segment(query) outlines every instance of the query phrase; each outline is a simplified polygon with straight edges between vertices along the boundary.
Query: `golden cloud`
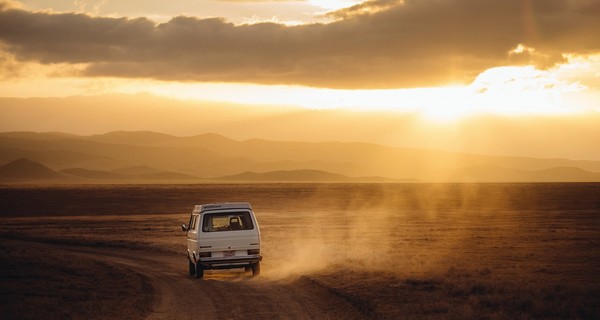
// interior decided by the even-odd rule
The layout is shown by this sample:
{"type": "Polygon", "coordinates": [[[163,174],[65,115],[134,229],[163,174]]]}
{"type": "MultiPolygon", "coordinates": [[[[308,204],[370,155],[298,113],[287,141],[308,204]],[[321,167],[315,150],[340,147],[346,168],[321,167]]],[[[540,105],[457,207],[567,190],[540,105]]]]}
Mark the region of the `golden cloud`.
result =
{"type": "Polygon", "coordinates": [[[429,86],[451,83],[469,83],[479,73],[491,67],[515,64],[533,64],[546,67],[562,61],[564,54],[591,54],[600,52],[600,0],[579,1],[565,0],[445,0],[409,0],[397,2],[383,1],[368,1],[364,6],[339,12],[340,20],[330,23],[293,26],[271,23],[235,25],[219,18],[204,19],[180,16],[160,25],[142,17],[137,19],[98,17],[72,13],[58,14],[28,11],[0,3],[0,37],[4,50],[24,62],[86,64],[82,75],[159,79],[164,80],[238,82],[273,84],[296,84],[320,87],[345,88],[388,88],[429,86]],[[520,45],[535,50],[516,54],[514,50],[520,45]]]}

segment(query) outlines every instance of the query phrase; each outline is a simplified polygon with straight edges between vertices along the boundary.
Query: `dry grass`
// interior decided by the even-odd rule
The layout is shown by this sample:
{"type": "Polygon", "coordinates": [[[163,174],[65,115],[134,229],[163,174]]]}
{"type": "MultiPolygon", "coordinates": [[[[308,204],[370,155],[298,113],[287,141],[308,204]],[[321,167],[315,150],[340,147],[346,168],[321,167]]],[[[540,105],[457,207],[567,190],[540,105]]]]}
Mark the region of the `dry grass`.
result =
{"type": "Polygon", "coordinates": [[[469,318],[511,319],[596,319],[600,316],[599,299],[600,291],[596,285],[582,284],[560,284],[495,277],[489,270],[459,270],[451,268],[444,274],[431,277],[404,276],[400,274],[373,273],[366,270],[353,270],[344,272],[328,271],[312,276],[319,282],[335,291],[340,292],[359,303],[368,306],[364,308],[377,318],[391,319],[406,318],[426,318],[462,319],[469,318]]]}
{"type": "Polygon", "coordinates": [[[62,250],[45,247],[41,250],[34,245],[4,239],[0,245],[0,315],[4,319],[143,319],[147,315],[148,309],[153,301],[153,289],[144,277],[129,270],[70,255],[62,250]]]}
{"type": "MultiPolygon", "coordinates": [[[[40,189],[30,188],[0,189],[0,196],[33,199],[33,204],[22,207],[5,203],[0,206],[2,215],[64,214],[68,217],[3,217],[0,235],[20,239],[35,239],[47,242],[183,253],[186,239],[178,226],[186,221],[193,204],[225,200],[252,201],[261,227],[263,243],[263,279],[300,278],[320,285],[336,295],[345,298],[376,319],[414,318],[561,319],[567,318],[600,319],[600,184],[380,185],[297,185],[139,186],[40,189]],[[112,209],[129,215],[108,215],[112,209]],[[77,212],[89,214],[85,216],[74,216],[77,212]],[[59,203],[67,197],[71,201],[59,203]]],[[[58,263],[51,273],[61,274],[58,263]]],[[[3,261],[19,260],[11,256],[3,261]]],[[[60,295],[70,295],[56,288],[60,295]]]]}

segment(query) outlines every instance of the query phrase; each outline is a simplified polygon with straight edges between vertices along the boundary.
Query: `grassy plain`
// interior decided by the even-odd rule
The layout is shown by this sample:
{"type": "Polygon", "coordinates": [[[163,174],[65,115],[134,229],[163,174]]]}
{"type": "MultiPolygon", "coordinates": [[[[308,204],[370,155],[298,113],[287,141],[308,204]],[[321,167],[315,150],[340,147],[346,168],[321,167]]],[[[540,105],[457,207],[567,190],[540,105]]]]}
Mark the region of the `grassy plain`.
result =
{"type": "MultiPolygon", "coordinates": [[[[52,244],[118,248],[184,254],[185,238],[179,227],[180,223],[186,223],[193,204],[223,201],[251,201],[261,227],[264,259],[261,278],[265,280],[300,279],[325,288],[330,292],[349,301],[367,315],[383,319],[408,318],[600,318],[600,184],[223,184],[219,185],[39,187],[0,187],[1,238],[38,241],[52,244]]],[[[18,278],[3,277],[3,297],[26,295],[34,287],[18,278]]],[[[2,245],[2,268],[26,259],[14,251],[18,248],[2,245]]],[[[87,262],[46,259],[40,262],[47,273],[57,264],[76,269],[87,262]]],[[[40,295],[56,297],[67,294],[44,277],[38,280],[49,288],[40,295]]],[[[87,286],[99,287],[109,282],[99,281],[87,286]]],[[[108,271],[103,267],[96,272],[105,277],[108,271]]],[[[183,254],[180,268],[188,268],[183,254]]]]}
{"type": "Polygon", "coordinates": [[[146,278],[123,267],[101,263],[95,260],[81,258],[59,249],[40,247],[35,243],[23,242],[6,239],[2,239],[0,243],[0,298],[0,313],[3,319],[105,319],[113,318],[144,319],[155,297],[153,288],[146,278]]]}

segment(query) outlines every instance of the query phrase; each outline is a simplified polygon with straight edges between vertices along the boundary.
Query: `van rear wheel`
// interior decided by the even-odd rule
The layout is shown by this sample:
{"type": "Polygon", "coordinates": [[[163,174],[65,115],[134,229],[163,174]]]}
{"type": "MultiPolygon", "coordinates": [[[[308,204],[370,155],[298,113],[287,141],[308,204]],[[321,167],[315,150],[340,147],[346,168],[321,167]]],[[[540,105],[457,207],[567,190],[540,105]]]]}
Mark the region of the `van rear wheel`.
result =
{"type": "Polygon", "coordinates": [[[196,269],[195,265],[189,260],[188,259],[189,265],[189,273],[191,276],[195,275],[196,271],[195,269],[196,269]]]}
{"type": "Polygon", "coordinates": [[[204,274],[204,269],[200,263],[196,263],[195,268],[195,277],[198,278],[202,278],[204,274]]]}
{"type": "Polygon", "coordinates": [[[260,262],[257,262],[252,265],[252,275],[255,276],[256,276],[260,274],[260,262]]]}

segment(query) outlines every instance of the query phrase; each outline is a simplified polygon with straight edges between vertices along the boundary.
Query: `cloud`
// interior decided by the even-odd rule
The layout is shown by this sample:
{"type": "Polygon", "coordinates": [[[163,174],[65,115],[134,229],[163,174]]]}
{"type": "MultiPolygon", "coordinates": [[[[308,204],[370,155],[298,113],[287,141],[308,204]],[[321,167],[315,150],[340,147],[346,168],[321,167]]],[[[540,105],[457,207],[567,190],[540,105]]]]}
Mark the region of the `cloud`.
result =
{"type": "Polygon", "coordinates": [[[385,10],[405,2],[402,0],[367,0],[352,6],[338,10],[333,11],[326,14],[326,16],[334,18],[341,19],[348,18],[354,15],[358,15],[365,14],[374,13],[385,10]]]}
{"type": "Polygon", "coordinates": [[[180,16],[158,25],[146,18],[133,19],[98,17],[71,13],[57,14],[27,11],[0,4],[0,39],[5,50],[21,61],[33,61],[46,64],[61,63],[85,63],[82,75],[188,81],[208,81],[277,84],[296,84],[320,87],[345,88],[380,88],[429,86],[452,83],[469,83],[481,72],[491,67],[519,64],[532,64],[546,68],[564,60],[564,54],[589,55],[600,51],[600,0],[575,1],[570,0],[405,0],[393,5],[391,1],[373,0],[337,15],[342,19],[326,24],[312,24],[293,26],[271,23],[236,25],[219,18],[202,19],[180,16]],[[516,52],[519,46],[532,50],[516,52]]]}

